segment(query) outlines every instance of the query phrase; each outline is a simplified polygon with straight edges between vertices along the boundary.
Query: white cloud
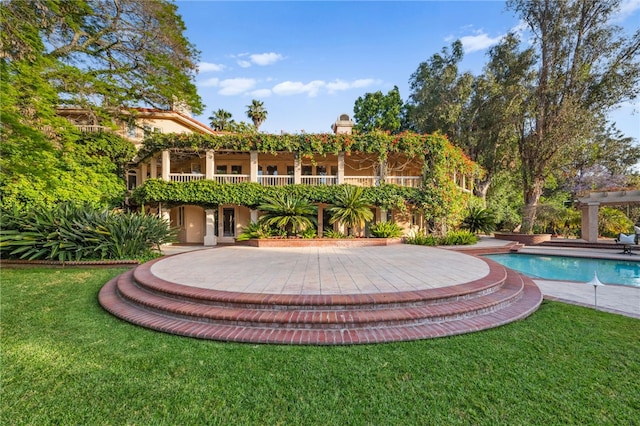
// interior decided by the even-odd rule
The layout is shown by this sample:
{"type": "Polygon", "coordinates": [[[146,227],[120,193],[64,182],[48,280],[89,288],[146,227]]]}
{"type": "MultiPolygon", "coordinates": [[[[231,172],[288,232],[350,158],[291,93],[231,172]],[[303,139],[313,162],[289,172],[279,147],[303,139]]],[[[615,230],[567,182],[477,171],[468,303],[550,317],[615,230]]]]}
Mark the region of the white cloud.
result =
{"type": "Polygon", "coordinates": [[[621,2],[620,9],[620,14],[627,16],[633,13],[637,10],[640,9],[640,0],[624,0],[621,2]]]}
{"type": "Polygon", "coordinates": [[[221,88],[218,93],[221,95],[228,96],[240,94],[244,93],[252,89],[256,85],[256,81],[254,79],[242,78],[236,78],[230,79],[223,80],[219,82],[219,87],[221,88]]]}
{"type": "Polygon", "coordinates": [[[198,66],[199,71],[202,72],[216,72],[224,70],[225,66],[221,64],[217,64],[205,62],[200,62],[198,66]]]}
{"type": "Polygon", "coordinates": [[[367,87],[374,84],[382,82],[380,80],[368,79],[360,79],[349,82],[342,80],[338,79],[328,83],[327,82],[326,87],[329,93],[335,93],[335,92],[347,90],[355,88],[360,88],[367,87]]]}
{"type": "Polygon", "coordinates": [[[219,79],[217,78],[210,78],[199,82],[198,85],[202,87],[213,87],[218,86],[219,82],[219,79]]]}
{"type": "Polygon", "coordinates": [[[269,89],[258,89],[250,93],[253,96],[257,98],[271,97],[272,91],[269,89]]]}
{"type": "Polygon", "coordinates": [[[272,52],[268,53],[254,54],[250,55],[251,62],[257,65],[263,66],[270,65],[285,58],[280,54],[272,52]]]}
{"type": "Polygon", "coordinates": [[[238,60],[237,62],[239,66],[243,68],[247,68],[251,66],[251,62],[250,61],[242,60],[238,60]]]}
{"type": "Polygon", "coordinates": [[[315,80],[308,83],[297,82],[287,81],[280,83],[273,87],[272,91],[276,94],[286,96],[286,95],[307,94],[311,97],[315,97],[320,89],[327,84],[323,81],[319,80],[315,80]]]}
{"type": "Polygon", "coordinates": [[[491,39],[486,33],[480,32],[475,35],[471,36],[466,36],[459,38],[463,46],[465,53],[471,53],[471,52],[483,50],[487,48],[500,42],[504,37],[504,35],[500,35],[491,39]]]}

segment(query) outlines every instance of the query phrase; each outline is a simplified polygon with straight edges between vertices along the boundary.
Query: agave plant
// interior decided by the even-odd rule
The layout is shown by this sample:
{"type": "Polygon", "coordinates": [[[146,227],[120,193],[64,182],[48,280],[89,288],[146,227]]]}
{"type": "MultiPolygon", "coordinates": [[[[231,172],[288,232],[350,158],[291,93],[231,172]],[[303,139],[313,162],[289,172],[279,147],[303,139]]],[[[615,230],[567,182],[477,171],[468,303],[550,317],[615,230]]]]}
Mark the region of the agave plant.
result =
{"type": "Polygon", "coordinates": [[[480,207],[469,207],[467,214],[462,223],[462,227],[473,233],[482,232],[489,234],[495,230],[495,220],[493,214],[487,209],[480,207]]]}
{"type": "Polygon", "coordinates": [[[395,223],[391,222],[380,222],[371,226],[370,232],[373,236],[377,238],[398,238],[402,236],[403,232],[401,227],[395,223]]]}
{"type": "Polygon", "coordinates": [[[259,222],[268,226],[278,228],[286,231],[288,235],[296,235],[300,232],[317,225],[317,207],[312,204],[304,198],[288,194],[279,194],[269,198],[266,198],[264,203],[257,208],[265,214],[259,218],[259,222]]]}
{"type": "Polygon", "coordinates": [[[371,211],[370,204],[363,195],[363,188],[350,185],[345,185],[342,192],[337,195],[335,201],[327,210],[331,215],[330,224],[339,223],[346,225],[350,229],[350,233],[353,233],[355,229],[363,226],[365,222],[373,219],[373,212],[371,211]]]}

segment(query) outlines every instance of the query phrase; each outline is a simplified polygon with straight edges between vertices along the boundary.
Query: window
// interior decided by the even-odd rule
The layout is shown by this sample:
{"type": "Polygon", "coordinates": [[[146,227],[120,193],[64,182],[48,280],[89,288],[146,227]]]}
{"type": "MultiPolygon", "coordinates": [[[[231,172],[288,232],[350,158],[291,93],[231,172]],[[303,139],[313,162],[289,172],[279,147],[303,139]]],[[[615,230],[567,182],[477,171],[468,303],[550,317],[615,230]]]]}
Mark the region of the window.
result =
{"type": "Polygon", "coordinates": [[[242,166],[240,165],[232,165],[231,168],[231,174],[242,174],[242,166]]]}
{"type": "Polygon", "coordinates": [[[292,176],[294,176],[295,172],[294,171],[294,166],[287,166],[287,175],[292,176]]]}
{"type": "Polygon", "coordinates": [[[177,216],[176,220],[178,228],[179,227],[184,227],[185,219],[185,215],[184,206],[180,206],[177,210],[177,216]]]}
{"type": "Polygon", "coordinates": [[[128,175],[128,180],[127,178],[128,185],[127,185],[129,190],[132,190],[136,188],[137,184],[137,176],[135,172],[130,172],[128,175]]]}
{"type": "Polygon", "coordinates": [[[144,137],[146,137],[150,135],[152,131],[152,130],[151,126],[147,125],[144,125],[143,127],[144,137]]]}
{"type": "Polygon", "coordinates": [[[191,163],[191,173],[194,174],[201,174],[201,165],[198,163],[191,163]]]}
{"type": "Polygon", "coordinates": [[[338,175],[338,167],[336,166],[331,166],[331,175],[336,176],[338,175]]]}
{"type": "Polygon", "coordinates": [[[227,174],[227,165],[216,165],[216,169],[215,173],[218,174],[227,174]]]}
{"type": "Polygon", "coordinates": [[[270,166],[266,166],[267,175],[272,175],[270,176],[277,175],[278,175],[278,169],[276,165],[268,165],[270,166]]]}
{"type": "Polygon", "coordinates": [[[312,175],[312,166],[308,165],[310,166],[302,166],[302,172],[301,174],[305,176],[309,176],[312,175]]]}

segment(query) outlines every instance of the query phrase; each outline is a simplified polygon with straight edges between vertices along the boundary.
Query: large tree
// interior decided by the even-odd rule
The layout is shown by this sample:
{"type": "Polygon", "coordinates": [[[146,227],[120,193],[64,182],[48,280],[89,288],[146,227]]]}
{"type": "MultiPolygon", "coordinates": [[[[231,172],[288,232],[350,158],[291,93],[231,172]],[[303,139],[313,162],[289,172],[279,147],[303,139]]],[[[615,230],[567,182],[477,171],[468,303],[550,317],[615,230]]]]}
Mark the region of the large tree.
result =
{"type": "Polygon", "coordinates": [[[125,185],[112,155],[104,152],[104,146],[118,147],[116,156],[133,154],[130,144],[111,138],[87,139],[56,114],[56,108],[61,105],[81,106],[91,112],[96,123],[108,125],[116,112],[129,105],[146,105],[165,107],[176,101],[182,102],[198,113],[203,108],[193,83],[198,53],[183,35],[184,25],[173,4],[166,1],[102,0],[80,0],[72,2],[7,0],[0,3],[0,81],[2,97],[0,104],[2,144],[0,148],[0,196],[3,203],[26,205],[43,202],[52,203],[70,199],[79,199],[95,203],[109,204],[124,196],[125,185]]]}
{"type": "Polygon", "coordinates": [[[367,93],[362,97],[358,97],[354,106],[354,116],[355,122],[354,129],[361,132],[370,132],[376,130],[386,131],[394,133],[400,130],[402,122],[403,102],[400,96],[398,87],[394,86],[385,96],[380,90],[374,93],[367,93]]]}
{"type": "Polygon", "coordinates": [[[460,134],[462,114],[470,99],[474,77],[469,73],[459,73],[458,66],[463,57],[462,43],[457,41],[452,44],[450,53],[447,48],[443,48],[441,53],[435,54],[428,60],[419,64],[418,69],[411,75],[410,82],[411,93],[408,104],[408,121],[410,129],[422,133],[431,133],[439,131],[454,139],[460,134]]]}
{"type": "Polygon", "coordinates": [[[248,118],[252,120],[257,131],[261,124],[265,121],[268,114],[267,110],[264,107],[264,102],[254,99],[253,99],[250,105],[247,105],[247,109],[246,113],[248,118]]]}
{"type": "Polygon", "coordinates": [[[517,126],[522,120],[526,106],[527,93],[531,86],[533,75],[530,68],[533,62],[533,53],[531,49],[519,51],[519,39],[510,33],[502,42],[490,49],[488,62],[484,69],[484,74],[475,78],[470,102],[461,112],[462,129],[455,141],[469,156],[474,161],[482,166],[484,173],[475,179],[474,194],[485,200],[489,188],[495,176],[502,171],[515,169],[517,148],[517,126]]]}
{"type": "Polygon", "coordinates": [[[2,3],[1,58],[7,61],[32,61],[41,56],[51,61],[44,75],[57,91],[60,103],[91,108],[101,107],[109,109],[142,104],[165,108],[177,102],[185,104],[198,114],[203,107],[193,82],[197,69],[198,51],[183,35],[186,29],[175,4],[167,1],[115,0],[80,0],[69,2],[38,0],[29,1],[9,0],[2,3]]]}
{"type": "Polygon", "coordinates": [[[635,98],[640,90],[640,64],[637,59],[640,52],[640,29],[630,37],[625,37],[621,29],[611,24],[615,13],[619,10],[620,0],[571,0],[565,1],[543,0],[509,0],[507,5],[518,13],[531,31],[533,47],[537,54],[537,72],[534,86],[527,101],[530,107],[520,126],[518,144],[522,167],[524,202],[522,232],[531,232],[536,215],[536,210],[546,180],[553,170],[569,163],[573,146],[593,138],[606,119],[606,113],[623,101],[635,98]]]}

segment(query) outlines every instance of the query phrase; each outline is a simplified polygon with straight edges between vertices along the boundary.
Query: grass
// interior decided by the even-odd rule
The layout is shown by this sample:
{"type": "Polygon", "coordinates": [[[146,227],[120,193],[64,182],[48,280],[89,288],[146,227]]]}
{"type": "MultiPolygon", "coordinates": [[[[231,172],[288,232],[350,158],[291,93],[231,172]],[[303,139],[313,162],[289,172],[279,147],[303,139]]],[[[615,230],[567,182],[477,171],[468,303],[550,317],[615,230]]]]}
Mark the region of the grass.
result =
{"type": "Polygon", "coordinates": [[[425,341],[345,347],[306,347],[251,345],[196,340],[154,332],[122,322],[101,309],[96,298],[101,285],[124,269],[3,268],[1,295],[2,370],[0,423],[5,425],[94,424],[261,424],[329,425],[464,424],[637,424],[640,414],[640,320],[547,301],[531,318],[485,332],[425,341]]]}

